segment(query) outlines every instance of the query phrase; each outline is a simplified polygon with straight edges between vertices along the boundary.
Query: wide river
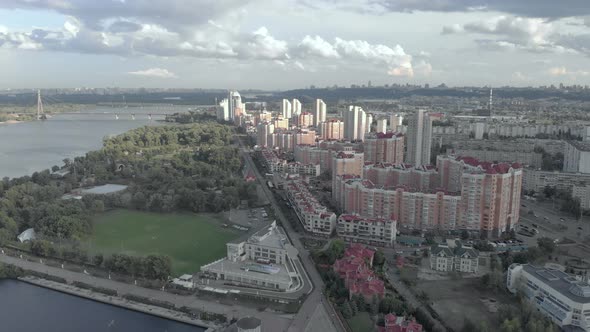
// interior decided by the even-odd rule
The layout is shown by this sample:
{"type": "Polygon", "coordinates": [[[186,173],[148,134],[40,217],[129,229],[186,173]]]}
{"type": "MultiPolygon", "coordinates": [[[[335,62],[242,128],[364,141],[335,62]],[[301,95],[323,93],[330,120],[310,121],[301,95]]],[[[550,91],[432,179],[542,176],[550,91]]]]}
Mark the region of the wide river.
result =
{"type": "Polygon", "coordinates": [[[18,281],[12,280],[0,280],[0,331],[13,332],[130,332],[138,331],[145,332],[201,332],[206,330],[203,328],[182,323],[78,297],[18,281]]]}
{"type": "Polygon", "coordinates": [[[117,109],[105,107],[79,113],[55,115],[44,121],[35,121],[12,124],[0,124],[0,179],[4,177],[17,177],[25,175],[30,175],[34,172],[50,168],[54,165],[63,166],[63,159],[83,156],[86,152],[101,148],[102,140],[105,136],[120,134],[131,129],[146,125],[158,124],[157,120],[164,120],[164,114],[187,111],[187,106],[163,106],[154,107],[117,109]],[[132,113],[136,115],[132,120],[132,113]],[[152,113],[152,120],[148,118],[152,113]]]}

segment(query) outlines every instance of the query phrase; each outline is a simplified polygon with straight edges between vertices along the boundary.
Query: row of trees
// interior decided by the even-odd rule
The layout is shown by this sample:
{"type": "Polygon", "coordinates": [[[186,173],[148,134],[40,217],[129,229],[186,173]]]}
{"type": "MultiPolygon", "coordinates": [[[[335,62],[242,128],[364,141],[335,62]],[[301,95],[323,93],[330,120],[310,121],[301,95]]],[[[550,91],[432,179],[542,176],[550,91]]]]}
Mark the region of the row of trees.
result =
{"type": "Polygon", "coordinates": [[[133,256],[122,254],[114,254],[111,256],[105,257],[101,254],[90,257],[86,251],[76,246],[70,247],[58,246],[49,241],[41,239],[30,241],[30,249],[33,254],[40,257],[47,257],[56,258],[83,264],[91,264],[97,267],[106,269],[113,272],[142,278],[165,280],[171,273],[172,266],[170,257],[163,255],[149,255],[145,257],[133,256]]]}

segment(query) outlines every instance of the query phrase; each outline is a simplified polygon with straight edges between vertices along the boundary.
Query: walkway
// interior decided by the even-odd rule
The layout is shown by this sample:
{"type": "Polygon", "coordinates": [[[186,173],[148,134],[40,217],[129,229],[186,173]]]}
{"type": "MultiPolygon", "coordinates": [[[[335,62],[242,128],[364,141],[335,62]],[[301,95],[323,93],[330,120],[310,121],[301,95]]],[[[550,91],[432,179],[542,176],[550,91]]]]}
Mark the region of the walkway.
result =
{"type": "Polygon", "coordinates": [[[112,280],[99,278],[92,276],[42,264],[0,254],[0,262],[14,265],[22,268],[63,278],[70,282],[76,281],[81,282],[95,286],[116,290],[119,294],[130,294],[142,297],[152,298],[172,303],[178,307],[185,306],[198,310],[216,313],[225,315],[230,319],[234,317],[239,318],[246,316],[253,316],[257,317],[263,321],[262,330],[264,332],[287,331],[291,323],[292,315],[283,315],[267,311],[260,312],[254,308],[245,307],[238,304],[227,305],[212,301],[205,301],[193,296],[187,296],[177,295],[162,291],[140,287],[112,280]]]}

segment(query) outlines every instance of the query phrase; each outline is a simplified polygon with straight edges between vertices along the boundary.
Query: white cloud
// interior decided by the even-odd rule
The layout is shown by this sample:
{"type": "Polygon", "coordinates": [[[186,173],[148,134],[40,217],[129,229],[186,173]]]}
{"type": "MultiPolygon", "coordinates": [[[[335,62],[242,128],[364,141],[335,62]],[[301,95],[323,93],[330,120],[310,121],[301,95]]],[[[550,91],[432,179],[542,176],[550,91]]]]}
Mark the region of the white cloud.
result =
{"type": "Polygon", "coordinates": [[[318,56],[324,58],[339,58],[340,55],[333,45],[323,39],[319,36],[313,36],[306,35],[301,42],[297,46],[298,50],[307,55],[318,56]]]}
{"type": "Polygon", "coordinates": [[[174,73],[162,68],[150,68],[148,69],[130,72],[128,74],[139,76],[158,78],[177,78],[178,76],[174,73]]]}
{"type": "Polygon", "coordinates": [[[460,25],[455,23],[449,26],[443,26],[442,33],[444,35],[448,34],[452,34],[459,33],[464,31],[463,26],[460,25]]]}

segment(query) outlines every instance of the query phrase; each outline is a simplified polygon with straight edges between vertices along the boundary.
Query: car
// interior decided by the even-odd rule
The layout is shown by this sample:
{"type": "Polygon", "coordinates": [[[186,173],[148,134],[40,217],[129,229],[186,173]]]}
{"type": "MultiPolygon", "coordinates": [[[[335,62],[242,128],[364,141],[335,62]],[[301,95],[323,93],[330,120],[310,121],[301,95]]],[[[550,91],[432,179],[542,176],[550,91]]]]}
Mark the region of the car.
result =
{"type": "Polygon", "coordinates": [[[538,225],[534,223],[532,224],[531,224],[533,228],[538,228],[538,225]]]}
{"type": "Polygon", "coordinates": [[[522,207],[526,207],[526,205],[525,204],[521,204],[522,207]]]}
{"type": "Polygon", "coordinates": [[[583,229],[580,225],[578,228],[579,230],[583,230],[583,229]]]}

